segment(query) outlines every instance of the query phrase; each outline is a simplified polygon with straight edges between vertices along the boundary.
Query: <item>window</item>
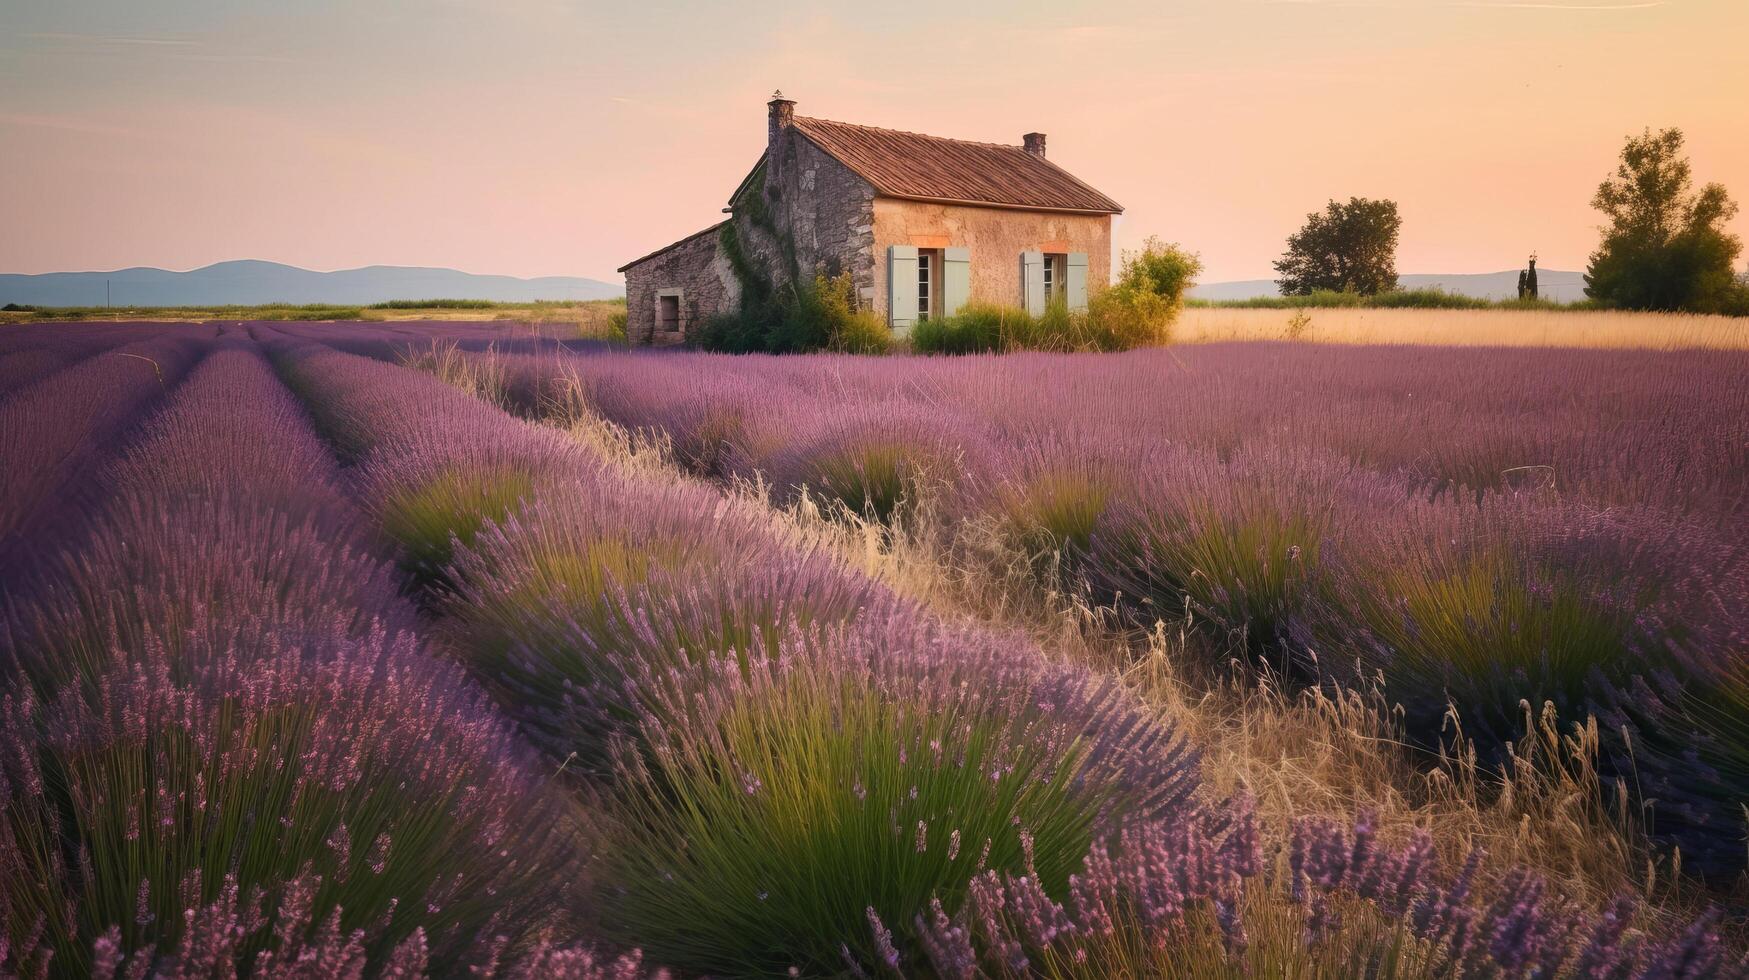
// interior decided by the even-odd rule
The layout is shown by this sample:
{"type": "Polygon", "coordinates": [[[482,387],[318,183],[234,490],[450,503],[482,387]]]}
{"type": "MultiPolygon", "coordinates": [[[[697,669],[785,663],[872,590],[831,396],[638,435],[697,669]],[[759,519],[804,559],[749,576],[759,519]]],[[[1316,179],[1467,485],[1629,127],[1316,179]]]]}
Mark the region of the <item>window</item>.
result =
{"type": "Polygon", "coordinates": [[[918,258],[918,320],[927,320],[930,315],[932,303],[931,276],[931,254],[927,251],[920,251],[918,258]]]}
{"type": "Polygon", "coordinates": [[[1054,298],[1059,275],[1058,256],[1051,254],[1046,254],[1043,258],[1043,284],[1044,298],[1047,306],[1054,298]]]}
{"type": "Polygon", "coordinates": [[[680,318],[680,294],[676,291],[659,294],[657,298],[658,305],[657,312],[657,317],[659,329],[670,332],[677,332],[681,329],[680,318]]]}

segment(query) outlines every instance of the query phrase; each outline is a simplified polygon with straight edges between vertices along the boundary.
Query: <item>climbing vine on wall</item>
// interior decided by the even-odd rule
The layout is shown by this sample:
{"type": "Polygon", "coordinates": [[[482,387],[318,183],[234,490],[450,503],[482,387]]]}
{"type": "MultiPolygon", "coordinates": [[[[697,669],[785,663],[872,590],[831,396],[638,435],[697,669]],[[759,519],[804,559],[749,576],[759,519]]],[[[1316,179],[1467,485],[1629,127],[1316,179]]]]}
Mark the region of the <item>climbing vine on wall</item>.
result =
{"type": "Polygon", "coordinates": [[[742,246],[736,223],[732,220],[724,223],[719,232],[719,245],[741,287],[741,308],[746,309],[765,303],[769,298],[772,288],[769,278],[748,259],[742,246]]]}
{"type": "Polygon", "coordinates": [[[830,349],[868,353],[883,350],[891,342],[884,323],[874,314],[856,309],[854,282],[849,273],[802,275],[790,231],[775,221],[769,204],[780,188],[767,185],[767,174],[762,166],[755,179],[732,200],[733,218],[719,230],[719,248],[742,289],[739,311],[712,316],[691,333],[690,343],[703,349],[742,353],[758,351],[778,353],[830,349]],[[749,242],[750,233],[769,236],[777,254],[775,263],[764,260],[757,235],[749,242]],[[774,265],[780,276],[787,274],[781,281],[772,274],[774,265]]]}
{"type": "Polygon", "coordinates": [[[769,235],[777,245],[792,290],[802,281],[793,243],[787,230],[778,226],[766,205],[766,171],[761,167],[756,182],[733,201],[734,216],[719,231],[719,243],[742,289],[742,307],[744,311],[755,310],[769,302],[778,288],[774,278],[749,255],[738,227],[738,219],[745,217],[751,226],[769,235]]]}

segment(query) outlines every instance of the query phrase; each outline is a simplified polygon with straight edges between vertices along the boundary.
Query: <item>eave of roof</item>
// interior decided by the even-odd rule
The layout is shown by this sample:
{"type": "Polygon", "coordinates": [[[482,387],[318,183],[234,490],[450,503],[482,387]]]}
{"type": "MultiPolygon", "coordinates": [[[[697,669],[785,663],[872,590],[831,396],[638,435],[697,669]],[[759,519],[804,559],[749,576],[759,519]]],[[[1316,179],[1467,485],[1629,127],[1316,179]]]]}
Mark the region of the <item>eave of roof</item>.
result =
{"type": "Polygon", "coordinates": [[[728,199],[730,205],[740,198],[743,191],[748,188],[765,167],[769,150],[761,151],[759,158],[743,179],[736,187],[728,199]]]}
{"type": "Polygon", "coordinates": [[[730,219],[725,219],[711,225],[706,228],[671,243],[633,260],[615,270],[622,273],[630,268],[655,258],[720,229],[730,219]]]}

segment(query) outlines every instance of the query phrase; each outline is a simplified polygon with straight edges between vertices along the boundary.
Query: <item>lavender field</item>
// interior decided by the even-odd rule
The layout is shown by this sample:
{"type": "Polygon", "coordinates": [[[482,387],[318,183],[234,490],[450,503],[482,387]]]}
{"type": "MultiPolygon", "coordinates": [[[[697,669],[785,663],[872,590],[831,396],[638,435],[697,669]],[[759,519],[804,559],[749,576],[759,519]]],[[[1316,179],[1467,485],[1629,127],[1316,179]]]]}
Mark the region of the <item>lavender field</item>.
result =
{"type": "Polygon", "coordinates": [[[45,324],[0,330],[0,977],[231,977],[1045,976],[1728,977],[1749,975],[1744,805],[1749,802],[1749,352],[1227,344],[1101,355],[878,359],[631,353],[511,323],[45,324]],[[1263,753],[1236,779],[1225,747],[1248,731],[1306,717],[1305,743],[1336,741],[1368,693],[1383,706],[1326,793],[1284,804],[1263,753]],[[1545,728],[1567,756],[1527,755],[1545,728]]]}

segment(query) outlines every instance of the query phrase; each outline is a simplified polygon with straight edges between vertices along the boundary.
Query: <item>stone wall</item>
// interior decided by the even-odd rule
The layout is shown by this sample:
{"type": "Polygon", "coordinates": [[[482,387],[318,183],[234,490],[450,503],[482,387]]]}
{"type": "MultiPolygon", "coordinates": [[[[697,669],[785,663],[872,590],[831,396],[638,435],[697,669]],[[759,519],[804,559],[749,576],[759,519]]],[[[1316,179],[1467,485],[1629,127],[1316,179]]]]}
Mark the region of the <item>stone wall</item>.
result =
{"type": "Polygon", "coordinates": [[[684,342],[694,327],[711,315],[739,308],[741,287],[719,245],[719,228],[711,228],[625,269],[627,302],[627,338],[634,345],[672,346],[684,342]],[[668,331],[657,328],[657,296],[667,290],[680,290],[680,330],[668,331]]]}
{"type": "Polygon", "coordinates": [[[873,267],[873,308],[885,315],[887,303],[886,251],[890,245],[912,245],[922,248],[967,247],[970,251],[971,299],[1013,307],[1021,305],[1019,256],[1028,250],[1055,253],[1085,252],[1088,256],[1088,287],[1090,294],[1109,284],[1111,273],[1111,216],[1049,212],[932,203],[882,198],[873,201],[874,233],[870,256],[873,267]]]}
{"type": "Polygon", "coordinates": [[[768,155],[763,171],[743,194],[760,194],[759,202],[742,199],[732,202],[739,243],[746,258],[774,287],[791,279],[790,254],[796,271],[805,278],[818,274],[833,276],[849,271],[865,305],[872,305],[874,281],[874,188],[792,128],[783,127],[777,140],[775,154],[768,155]]]}

